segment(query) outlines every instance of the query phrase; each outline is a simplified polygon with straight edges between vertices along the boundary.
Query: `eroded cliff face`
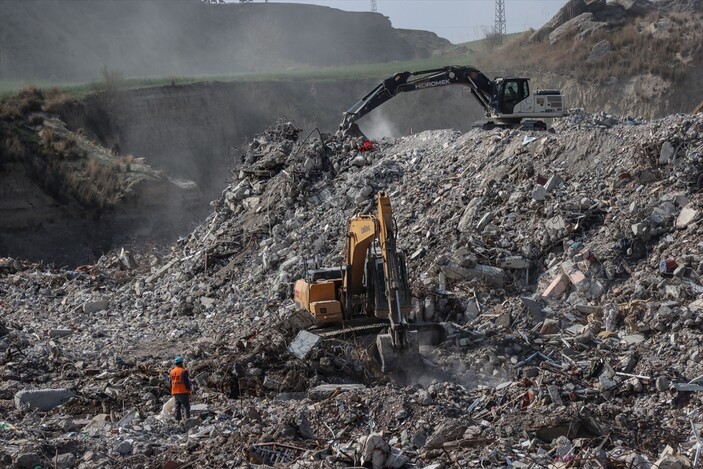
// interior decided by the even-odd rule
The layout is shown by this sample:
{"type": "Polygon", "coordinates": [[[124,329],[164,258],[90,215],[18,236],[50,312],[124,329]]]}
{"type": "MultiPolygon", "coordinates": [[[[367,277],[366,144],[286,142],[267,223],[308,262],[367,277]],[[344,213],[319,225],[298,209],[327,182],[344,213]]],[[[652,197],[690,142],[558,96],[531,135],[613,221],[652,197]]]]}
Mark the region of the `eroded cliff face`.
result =
{"type": "Polygon", "coordinates": [[[692,112],[696,105],[700,101],[703,88],[703,76],[697,73],[689,73],[680,83],[674,83],[656,75],[645,74],[628,77],[614,77],[606,84],[599,84],[577,79],[553,76],[537,77],[543,82],[553,83],[567,96],[570,107],[579,107],[593,113],[602,112],[623,116],[640,117],[646,119],[657,119],[672,114],[692,112]]]}
{"type": "MultiPolygon", "coordinates": [[[[279,120],[292,121],[304,128],[303,138],[316,129],[325,132],[335,132],[343,112],[377,84],[376,80],[300,80],[288,82],[215,83],[142,89],[89,97],[82,101],[65,104],[60,112],[61,119],[47,119],[42,126],[51,124],[56,133],[70,137],[91,156],[106,161],[123,158],[131,162],[123,172],[130,180],[129,188],[109,207],[88,207],[71,197],[59,197],[40,184],[50,170],[35,174],[18,161],[5,164],[0,172],[3,199],[0,203],[0,255],[44,260],[65,265],[74,265],[93,261],[103,252],[120,246],[172,240],[185,233],[210,210],[209,202],[217,197],[241,164],[244,143],[279,120]]],[[[401,95],[359,121],[361,128],[371,137],[406,135],[426,129],[453,128],[466,131],[481,115],[480,109],[461,86],[401,95]]],[[[23,130],[39,140],[40,126],[30,126],[24,116],[23,130]]]]}
{"type": "Polygon", "coordinates": [[[10,256],[71,266],[95,261],[103,252],[122,246],[174,240],[188,226],[199,219],[200,191],[195,182],[170,178],[139,159],[114,153],[91,140],[82,133],[69,130],[61,120],[47,110],[51,101],[37,88],[26,90],[0,104],[0,257],[10,256]]]}
{"type": "Polygon", "coordinates": [[[102,210],[83,207],[74,201],[62,202],[51,196],[28,175],[24,166],[17,162],[3,166],[0,176],[0,256],[17,257],[68,266],[73,266],[93,262],[105,252],[119,247],[161,242],[173,241],[182,230],[196,219],[194,212],[199,202],[199,192],[194,184],[162,179],[144,179],[136,184],[112,207],[102,210]]]}

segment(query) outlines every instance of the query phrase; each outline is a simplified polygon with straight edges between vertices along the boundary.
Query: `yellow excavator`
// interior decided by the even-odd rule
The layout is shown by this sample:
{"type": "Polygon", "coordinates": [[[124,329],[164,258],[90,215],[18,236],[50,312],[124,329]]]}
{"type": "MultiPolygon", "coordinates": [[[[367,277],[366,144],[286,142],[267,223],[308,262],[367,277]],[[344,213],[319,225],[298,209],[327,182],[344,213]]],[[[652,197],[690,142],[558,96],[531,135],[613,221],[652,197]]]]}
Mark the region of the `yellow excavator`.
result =
{"type": "Polygon", "coordinates": [[[337,268],[325,268],[308,270],[304,279],[297,280],[294,287],[294,300],[297,306],[311,313],[318,324],[348,326],[369,317],[388,321],[388,333],[378,335],[376,341],[383,370],[387,372],[399,369],[401,360],[414,359],[419,355],[416,333],[408,331],[408,314],[411,309],[411,296],[407,278],[405,254],[397,249],[397,235],[388,194],[380,191],[377,195],[377,215],[356,215],[349,220],[344,249],[344,266],[337,268]]]}

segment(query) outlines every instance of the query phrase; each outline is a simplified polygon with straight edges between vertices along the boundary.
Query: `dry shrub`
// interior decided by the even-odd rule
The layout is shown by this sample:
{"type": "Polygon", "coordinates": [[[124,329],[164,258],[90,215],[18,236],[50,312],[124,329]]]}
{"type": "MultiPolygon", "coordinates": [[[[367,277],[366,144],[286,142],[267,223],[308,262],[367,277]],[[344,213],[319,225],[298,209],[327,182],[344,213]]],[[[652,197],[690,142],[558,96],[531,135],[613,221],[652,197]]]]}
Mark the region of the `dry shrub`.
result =
{"type": "Polygon", "coordinates": [[[21,119],[23,116],[17,99],[13,95],[13,97],[5,99],[0,103],[0,120],[6,120],[21,119]]]}
{"type": "Polygon", "coordinates": [[[42,91],[37,86],[27,86],[14,95],[7,98],[0,103],[0,119],[17,119],[22,118],[28,113],[41,111],[41,108],[44,98],[42,91]]]}
{"type": "Polygon", "coordinates": [[[118,166],[120,170],[126,172],[130,172],[131,170],[131,164],[134,162],[135,158],[133,155],[124,155],[119,157],[118,162],[118,166]]]}
{"type": "Polygon", "coordinates": [[[26,155],[26,148],[22,143],[19,137],[15,135],[12,135],[5,138],[0,146],[0,155],[2,155],[2,159],[6,161],[14,161],[23,159],[26,155]]]}
{"type": "Polygon", "coordinates": [[[115,69],[111,69],[107,66],[103,66],[100,71],[101,79],[97,84],[99,91],[110,94],[116,93],[124,87],[125,82],[125,78],[123,73],[115,69]]]}
{"type": "Polygon", "coordinates": [[[41,125],[44,121],[44,117],[38,114],[33,114],[28,120],[29,124],[34,126],[41,125]]]}
{"type": "Polygon", "coordinates": [[[44,111],[53,114],[60,114],[60,113],[67,104],[75,100],[55,87],[47,91],[45,102],[43,108],[44,111]]]}
{"type": "Polygon", "coordinates": [[[39,135],[43,142],[48,145],[53,143],[55,141],[56,137],[54,130],[50,127],[45,127],[40,130],[39,135]]]}
{"type": "Polygon", "coordinates": [[[76,143],[74,139],[67,137],[55,142],[53,146],[55,150],[61,153],[67,153],[75,147],[76,143]]]}
{"type": "Polygon", "coordinates": [[[95,159],[90,159],[86,164],[76,169],[72,169],[65,174],[64,179],[64,187],[66,192],[70,194],[85,206],[103,209],[114,204],[124,184],[124,179],[116,170],[115,166],[104,165],[95,159]]]}
{"type": "Polygon", "coordinates": [[[24,115],[30,112],[36,112],[41,111],[41,107],[44,100],[44,96],[42,92],[38,87],[31,85],[20,90],[16,96],[19,102],[21,113],[24,115]]]}
{"type": "Polygon", "coordinates": [[[96,177],[99,173],[100,171],[100,166],[99,162],[95,159],[90,159],[87,164],[86,167],[86,173],[88,177],[88,178],[92,179],[96,177]]]}

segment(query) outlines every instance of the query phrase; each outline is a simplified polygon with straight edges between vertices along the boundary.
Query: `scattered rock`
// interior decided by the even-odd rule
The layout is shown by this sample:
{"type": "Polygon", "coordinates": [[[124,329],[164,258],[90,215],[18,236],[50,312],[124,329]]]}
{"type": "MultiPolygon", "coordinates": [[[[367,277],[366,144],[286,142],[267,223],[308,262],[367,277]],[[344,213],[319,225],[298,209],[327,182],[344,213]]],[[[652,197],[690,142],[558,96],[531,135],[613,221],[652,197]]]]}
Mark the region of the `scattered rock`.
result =
{"type": "Polygon", "coordinates": [[[587,62],[597,62],[603,59],[612,49],[612,44],[606,40],[602,40],[594,45],[588,58],[587,57],[587,62]]]}
{"type": "Polygon", "coordinates": [[[16,393],[14,397],[15,407],[19,410],[29,410],[48,411],[64,403],[76,395],[76,393],[69,389],[38,389],[34,390],[23,390],[16,393]]]}

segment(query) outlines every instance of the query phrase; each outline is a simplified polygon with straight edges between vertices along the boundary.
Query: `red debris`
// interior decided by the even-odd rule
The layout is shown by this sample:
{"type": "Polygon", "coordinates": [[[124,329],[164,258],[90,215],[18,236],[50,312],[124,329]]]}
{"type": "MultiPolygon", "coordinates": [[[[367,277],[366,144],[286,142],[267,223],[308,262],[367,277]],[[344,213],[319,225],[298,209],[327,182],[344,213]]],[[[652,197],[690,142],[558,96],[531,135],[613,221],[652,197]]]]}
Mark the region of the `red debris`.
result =
{"type": "Polygon", "coordinates": [[[374,148],[374,143],[370,140],[365,140],[359,147],[359,151],[363,152],[370,151],[374,148]]]}

